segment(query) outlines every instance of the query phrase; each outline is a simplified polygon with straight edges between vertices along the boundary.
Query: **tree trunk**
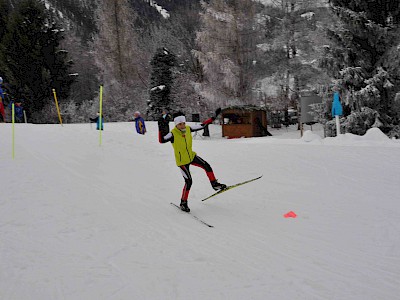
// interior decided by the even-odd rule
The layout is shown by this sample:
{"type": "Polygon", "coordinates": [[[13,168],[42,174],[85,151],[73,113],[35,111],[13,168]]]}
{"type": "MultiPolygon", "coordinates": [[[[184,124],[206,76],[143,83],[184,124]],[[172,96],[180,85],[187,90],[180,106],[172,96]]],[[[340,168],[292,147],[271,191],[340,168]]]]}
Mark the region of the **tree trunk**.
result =
{"type": "Polygon", "coordinates": [[[115,25],[116,33],[117,53],[117,61],[118,65],[119,73],[120,78],[122,79],[124,78],[123,73],[122,50],[121,52],[121,39],[119,19],[119,15],[118,2],[120,0],[114,0],[114,11],[115,25]]]}

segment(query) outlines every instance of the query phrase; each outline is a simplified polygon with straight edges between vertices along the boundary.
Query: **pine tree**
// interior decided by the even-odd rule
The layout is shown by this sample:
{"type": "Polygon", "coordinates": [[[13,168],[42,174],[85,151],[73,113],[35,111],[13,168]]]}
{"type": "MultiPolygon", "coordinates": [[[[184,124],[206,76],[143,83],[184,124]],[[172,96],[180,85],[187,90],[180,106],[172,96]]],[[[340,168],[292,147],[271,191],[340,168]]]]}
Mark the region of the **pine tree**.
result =
{"type": "Polygon", "coordinates": [[[389,134],[390,137],[394,136],[400,139],[400,67],[399,69],[400,61],[400,26],[397,26],[396,31],[397,33],[394,34],[395,38],[393,41],[393,46],[387,51],[387,55],[385,55],[382,65],[383,67],[391,76],[393,84],[394,85],[391,90],[392,91],[389,95],[393,98],[392,104],[390,108],[390,115],[393,119],[392,122],[395,127],[394,132],[389,134]]]}
{"type": "Polygon", "coordinates": [[[7,0],[0,0],[0,42],[3,36],[4,36],[7,22],[7,20],[10,8],[7,0]]]}
{"type": "Polygon", "coordinates": [[[161,114],[163,110],[171,111],[176,110],[175,104],[172,101],[170,96],[173,83],[173,76],[172,69],[176,64],[176,59],[175,55],[165,48],[158,48],[151,62],[152,70],[151,76],[151,80],[150,99],[148,103],[147,113],[147,117],[151,120],[157,120],[161,114]]]}
{"type": "Polygon", "coordinates": [[[8,22],[8,18],[10,10],[10,8],[7,0],[0,0],[0,76],[5,76],[6,71],[7,67],[3,54],[4,52],[4,46],[2,42],[3,39],[6,32],[6,26],[8,22]]]}
{"type": "MultiPolygon", "coordinates": [[[[51,89],[55,88],[61,96],[67,97],[72,80],[69,74],[70,62],[69,64],[66,52],[59,49],[59,44],[62,37],[62,30],[54,23],[50,19],[43,4],[39,3],[34,0],[24,0],[20,2],[16,8],[11,14],[6,28],[6,32],[2,41],[2,53],[3,61],[7,66],[7,76],[11,85],[15,87],[12,93],[14,97],[24,100],[24,107],[29,114],[38,113],[45,105],[47,100],[51,98],[51,89]]],[[[37,115],[35,120],[39,122],[41,117],[37,115]]]]}
{"type": "Polygon", "coordinates": [[[334,44],[326,48],[326,57],[321,63],[337,81],[337,86],[341,89],[342,98],[351,108],[353,115],[348,117],[349,121],[346,131],[361,134],[372,126],[378,126],[385,131],[389,130],[392,122],[391,109],[393,102],[393,76],[388,72],[388,68],[383,65],[385,58],[395,39],[395,28],[399,25],[400,17],[400,4],[398,0],[353,1],[331,0],[331,6],[333,11],[339,19],[339,23],[327,32],[334,44]],[[353,121],[359,116],[363,118],[368,111],[373,121],[364,122],[353,121]],[[352,128],[353,124],[359,123],[368,124],[362,128],[352,128]]]}
{"type": "Polygon", "coordinates": [[[59,22],[66,21],[68,30],[79,38],[85,43],[92,39],[93,35],[97,30],[95,22],[95,16],[94,12],[97,5],[98,0],[83,0],[85,1],[77,0],[46,0],[46,2],[49,6],[51,11],[57,16],[59,16],[57,21],[59,22]]]}

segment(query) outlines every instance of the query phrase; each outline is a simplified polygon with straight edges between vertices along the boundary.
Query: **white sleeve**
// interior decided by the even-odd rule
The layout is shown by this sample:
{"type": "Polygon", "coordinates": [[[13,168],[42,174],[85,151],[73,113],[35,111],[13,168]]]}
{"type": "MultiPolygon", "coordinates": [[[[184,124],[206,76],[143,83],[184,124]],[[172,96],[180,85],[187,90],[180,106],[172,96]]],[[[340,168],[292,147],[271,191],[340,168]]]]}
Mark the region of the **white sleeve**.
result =
{"type": "Polygon", "coordinates": [[[198,124],[196,125],[192,125],[190,126],[191,132],[200,131],[198,130],[204,129],[204,125],[198,124]]]}
{"type": "Polygon", "coordinates": [[[162,138],[165,140],[168,140],[172,138],[173,136],[171,132],[170,132],[162,138]]]}

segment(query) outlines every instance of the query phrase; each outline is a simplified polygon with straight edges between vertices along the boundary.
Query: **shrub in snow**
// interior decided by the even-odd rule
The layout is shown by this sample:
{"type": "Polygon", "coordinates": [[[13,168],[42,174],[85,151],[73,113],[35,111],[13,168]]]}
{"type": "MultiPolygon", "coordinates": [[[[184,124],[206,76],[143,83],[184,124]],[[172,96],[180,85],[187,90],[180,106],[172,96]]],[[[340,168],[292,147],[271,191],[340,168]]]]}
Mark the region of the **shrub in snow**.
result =
{"type": "MultiPolygon", "coordinates": [[[[324,130],[326,138],[327,137],[333,137],[337,135],[336,132],[336,123],[335,119],[334,119],[325,123],[324,130]]],[[[344,131],[342,125],[342,119],[340,120],[341,124],[340,125],[341,129],[341,133],[345,132],[344,131]]]]}
{"type": "Polygon", "coordinates": [[[392,130],[388,133],[388,135],[390,138],[394,138],[399,139],[400,137],[400,125],[395,125],[397,126],[394,126],[392,130]]]}
{"type": "MultiPolygon", "coordinates": [[[[379,128],[383,126],[379,113],[377,111],[367,107],[363,107],[360,112],[354,112],[345,118],[340,118],[340,123],[341,133],[350,133],[358,135],[364,135],[367,131],[369,129],[374,127],[379,128]]],[[[336,124],[334,119],[326,123],[325,128],[327,136],[336,136],[336,124]]]]}

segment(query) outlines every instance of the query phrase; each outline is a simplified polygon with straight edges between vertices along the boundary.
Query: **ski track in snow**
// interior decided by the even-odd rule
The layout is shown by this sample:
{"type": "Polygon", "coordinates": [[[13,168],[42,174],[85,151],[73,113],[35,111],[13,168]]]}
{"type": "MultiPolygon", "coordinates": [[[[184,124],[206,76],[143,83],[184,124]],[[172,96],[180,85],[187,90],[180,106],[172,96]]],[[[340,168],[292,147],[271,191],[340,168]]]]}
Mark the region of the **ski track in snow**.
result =
{"type": "Polygon", "coordinates": [[[303,142],[291,132],[274,131],[274,138],[226,140],[220,138],[220,126],[211,126],[212,139],[195,138],[193,145],[195,151],[211,164],[218,179],[223,183],[232,184],[264,174],[263,178],[205,201],[199,200],[213,193],[203,170],[191,166],[194,181],[189,198],[192,213],[216,227],[209,228],[172,208],[170,201],[178,204],[184,182],[175,164],[171,145],[158,144],[156,122],[147,122],[148,134],[144,136],[136,135],[133,123],[106,123],[101,148],[98,133],[87,124],[55,125],[16,124],[16,158],[11,160],[11,124],[0,124],[0,180],[2,184],[0,202],[0,299],[314,299],[392,299],[400,294],[400,226],[397,221],[400,210],[398,181],[400,170],[398,141],[376,142],[303,142]],[[298,214],[297,219],[284,219],[283,214],[291,210],[298,214]]]}

